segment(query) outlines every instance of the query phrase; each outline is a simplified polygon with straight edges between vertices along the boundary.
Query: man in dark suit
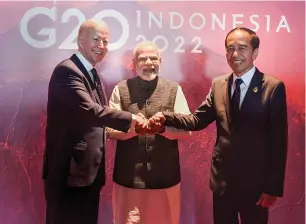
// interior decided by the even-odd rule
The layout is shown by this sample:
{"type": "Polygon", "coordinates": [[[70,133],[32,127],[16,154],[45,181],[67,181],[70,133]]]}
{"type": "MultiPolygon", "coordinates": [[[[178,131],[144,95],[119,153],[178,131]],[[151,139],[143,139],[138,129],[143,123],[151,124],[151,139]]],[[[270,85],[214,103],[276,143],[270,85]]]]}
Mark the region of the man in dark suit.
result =
{"type": "Polygon", "coordinates": [[[162,124],[188,130],[201,130],[216,120],[217,128],[217,137],[212,156],[210,186],[213,192],[214,224],[234,224],[239,223],[238,214],[242,224],[263,224],[268,222],[268,207],[272,205],[278,197],[283,197],[283,192],[287,146],[287,115],[285,86],[283,82],[259,71],[253,64],[258,54],[259,39],[256,33],[246,28],[235,28],[228,33],[225,40],[227,62],[232,69],[233,73],[213,79],[210,91],[205,100],[192,115],[182,115],[169,112],[158,113],[148,122],[152,129],[162,128],[162,124]]]}
{"type": "Polygon", "coordinates": [[[54,70],[49,83],[47,111],[46,140],[46,148],[44,156],[44,163],[43,176],[45,184],[46,210],[46,224],[96,224],[98,219],[98,211],[100,191],[105,182],[105,148],[104,130],[105,126],[125,132],[137,125],[142,125],[142,119],[130,113],[111,109],[105,105],[106,99],[101,81],[94,67],[103,59],[107,52],[109,33],[108,28],[105,23],[88,20],[81,25],[77,39],[79,52],[68,59],[61,62],[54,70]]]}

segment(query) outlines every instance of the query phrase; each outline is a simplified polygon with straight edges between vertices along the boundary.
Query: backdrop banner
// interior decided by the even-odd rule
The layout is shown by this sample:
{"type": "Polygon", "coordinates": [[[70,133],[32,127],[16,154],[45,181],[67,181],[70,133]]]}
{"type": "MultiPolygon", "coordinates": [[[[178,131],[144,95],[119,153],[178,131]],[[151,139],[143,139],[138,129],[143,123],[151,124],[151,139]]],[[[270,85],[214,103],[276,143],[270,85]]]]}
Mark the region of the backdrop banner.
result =
{"type": "MultiPolygon", "coordinates": [[[[93,18],[104,20],[110,27],[110,39],[109,52],[97,69],[104,78],[108,97],[117,82],[134,76],[132,69],[132,50],[140,41],[147,40],[153,41],[161,48],[162,54],[161,76],[180,82],[192,112],[199,106],[208,92],[212,78],[231,71],[226,62],[224,40],[228,31],[237,26],[244,26],[256,31],[261,40],[258,59],[254,62],[260,70],[284,81],[287,89],[289,128],[289,144],[284,198],[280,199],[271,209],[270,224],[304,224],[305,168],[305,101],[304,97],[305,81],[305,2],[290,1],[284,2],[217,2],[194,2],[184,1],[158,2],[136,1],[128,2],[106,1],[27,1],[0,1],[0,177],[0,224],[44,224],[45,205],[42,176],[42,157],[45,142],[46,110],[48,82],[54,67],[77,51],[76,39],[79,26],[85,19],[93,18]]],[[[211,156],[216,136],[215,123],[202,131],[194,133],[191,140],[180,142],[180,157],[182,178],[181,189],[181,224],[212,224],[212,195],[209,189],[209,176],[211,156]]],[[[107,183],[101,192],[99,224],[112,223],[111,195],[115,142],[108,139],[106,154],[107,183]]]]}

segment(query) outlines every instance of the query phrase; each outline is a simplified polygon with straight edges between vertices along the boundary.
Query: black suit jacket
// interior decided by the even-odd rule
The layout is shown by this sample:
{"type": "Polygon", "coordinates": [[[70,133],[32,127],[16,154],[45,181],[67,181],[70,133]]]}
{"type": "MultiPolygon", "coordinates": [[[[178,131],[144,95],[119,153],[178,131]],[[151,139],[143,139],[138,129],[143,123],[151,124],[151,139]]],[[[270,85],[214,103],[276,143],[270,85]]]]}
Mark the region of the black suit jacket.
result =
{"type": "Polygon", "coordinates": [[[283,192],[287,146],[287,120],[286,95],[284,83],[270,76],[263,74],[257,69],[252,79],[240,109],[238,122],[234,124],[231,119],[230,108],[230,89],[233,77],[232,74],[219,77],[214,79],[210,91],[205,100],[192,115],[180,115],[168,112],[164,112],[166,119],[165,125],[173,126],[189,130],[200,130],[204,128],[214,121],[216,121],[217,129],[217,137],[212,156],[210,187],[214,192],[222,194],[228,188],[238,191],[254,193],[258,194],[263,192],[277,196],[282,196],[283,192]]]}
{"type": "Polygon", "coordinates": [[[47,114],[46,137],[46,148],[44,156],[43,178],[47,180],[51,184],[58,184],[64,186],[89,186],[96,178],[103,186],[105,181],[104,142],[104,126],[127,132],[130,126],[132,115],[127,112],[114,110],[101,104],[94,83],[85,68],[75,54],[71,58],[63,61],[55,68],[50,80],[48,94],[47,114]]]}

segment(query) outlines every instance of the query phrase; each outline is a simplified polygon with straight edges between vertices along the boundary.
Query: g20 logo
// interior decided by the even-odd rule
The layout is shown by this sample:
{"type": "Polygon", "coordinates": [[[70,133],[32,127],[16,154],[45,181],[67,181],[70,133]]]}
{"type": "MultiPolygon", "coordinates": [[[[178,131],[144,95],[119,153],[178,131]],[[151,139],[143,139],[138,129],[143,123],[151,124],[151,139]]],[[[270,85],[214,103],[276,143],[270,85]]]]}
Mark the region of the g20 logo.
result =
{"type": "MultiPolygon", "coordinates": [[[[41,15],[45,16],[49,18],[54,22],[60,20],[61,23],[68,23],[71,17],[76,17],[78,20],[78,24],[70,33],[60,44],[58,48],[61,49],[77,49],[77,45],[74,41],[77,36],[79,27],[86,19],[85,15],[78,9],[74,8],[66,9],[59,19],[56,7],[49,8],[41,7],[36,7],[27,11],[23,16],[20,22],[20,31],[23,38],[28,44],[36,48],[42,49],[47,48],[52,46],[56,43],[57,37],[57,32],[56,28],[52,27],[43,27],[38,31],[37,36],[44,36],[48,37],[44,40],[38,40],[32,37],[29,32],[28,27],[29,22],[35,17],[41,15]]],[[[107,10],[103,10],[99,12],[94,15],[93,19],[97,20],[101,20],[107,17],[115,18],[121,25],[122,29],[122,34],[118,40],[109,44],[109,51],[120,49],[127,41],[129,37],[129,24],[125,16],[116,10],[109,9],[107,10]]]]}

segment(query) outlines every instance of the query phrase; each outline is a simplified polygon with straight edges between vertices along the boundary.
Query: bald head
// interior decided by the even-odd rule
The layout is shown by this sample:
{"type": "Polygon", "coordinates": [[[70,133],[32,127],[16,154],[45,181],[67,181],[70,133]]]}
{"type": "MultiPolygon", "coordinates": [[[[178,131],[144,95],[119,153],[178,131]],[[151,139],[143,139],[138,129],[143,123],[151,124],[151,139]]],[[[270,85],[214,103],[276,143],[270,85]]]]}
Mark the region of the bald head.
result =
{"type": "Polygon", "coordinates": [[[89,31],[95,29],[102,29],[108,32],[108,30],[109,30],[107,25],[104,21],[100,21],[91,19],[84,21],[81,25],[79,29],[78,38],[84,38],[89,31]]]}
{"type": "Polygon", "coordinates": [[[109,32],[109,31],[108,27],[106,23],[102,21],[92,20],[85,20],[81,25],[79,29],[78,38],[77,40],[79,52],[94,66],[103,59],[106,54],[108,50],[109,32]]]}

